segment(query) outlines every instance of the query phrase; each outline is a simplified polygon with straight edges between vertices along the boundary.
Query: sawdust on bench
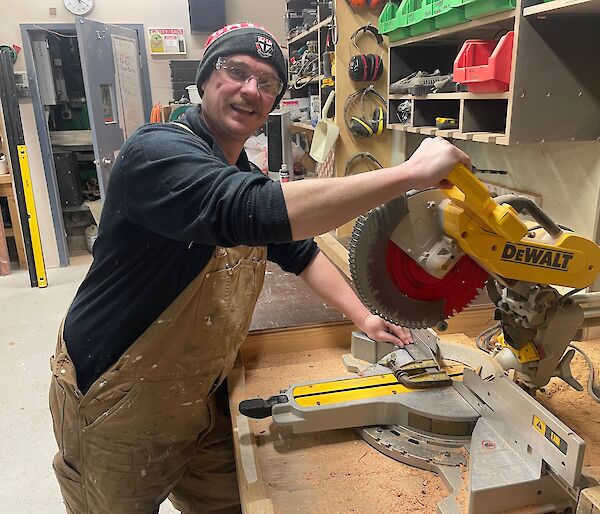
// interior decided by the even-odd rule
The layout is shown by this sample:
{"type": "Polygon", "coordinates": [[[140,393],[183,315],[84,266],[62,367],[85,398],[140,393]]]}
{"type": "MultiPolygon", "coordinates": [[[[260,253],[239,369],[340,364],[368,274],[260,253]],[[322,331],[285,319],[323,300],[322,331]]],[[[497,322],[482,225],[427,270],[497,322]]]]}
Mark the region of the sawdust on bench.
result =
{"type": "MultiPolygon", "coordinates": [[[[339,514],[352,512],[373,514],[395,512],[406,512],[428,514],[436,512],[437,503],[448,495],[441,479],[433,473],[402,464],[378,452],[361,439],[355,430],[347,429],[307,434],[294,434],[290,431],[275,426],[270,419],[252,421],[258,448],[258,455],[265,485],[277,512],[284,513],[293,512],[339,514]]],[[[346,372],[341,362],[342,351],[336,347],[309,351],[264,356],[246,371],[246,391],[249,397],[269,397],[293,384],[326,378],[333,379],[352,375],[346,372]]],[[[554,379],[537,396],[538,400],[587,442],[584,471],[599,477],[600,469],[600,407],[585,392],[577,392],[559,379],[554,379]]],[[[572,362],[573,375],[585,386],[588,374],[586,362],[577,355],[572,362]]],[[[576,343],[589,354],[598,369],[600,368],[600,345],[596,342],[576,343]]],[[[473,344],[463,334],[454,336],[444,336],[443,339],[464,344],[473,344]]]]}

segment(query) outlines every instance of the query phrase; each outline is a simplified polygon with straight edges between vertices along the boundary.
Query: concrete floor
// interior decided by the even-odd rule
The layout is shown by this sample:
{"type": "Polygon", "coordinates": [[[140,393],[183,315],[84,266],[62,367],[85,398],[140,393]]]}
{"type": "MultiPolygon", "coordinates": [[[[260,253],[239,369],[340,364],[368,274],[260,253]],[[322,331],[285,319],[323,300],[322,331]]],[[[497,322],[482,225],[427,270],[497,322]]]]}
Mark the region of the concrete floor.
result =
{"type": "MultiPolygon", "coordinates": [[[[53,456],[57,450],[53,435],[47,395],[50,377],[49,358],[54,350],[58,326],[91,262],[91,256],[86,256],[72,258],[70,267],[48,270],[48,287],[44,289],[31,288],[27,271],[14,270],[9,277],[0,277],[0,404],[0,507],[0,511],[15,514],[29,514],[33,513],[56,514],[65,512],[58,485],[55,479],[51,464],[53,456]]],[[[160,514],[178,513],[167,500],[161,507],[160,514]]]]}

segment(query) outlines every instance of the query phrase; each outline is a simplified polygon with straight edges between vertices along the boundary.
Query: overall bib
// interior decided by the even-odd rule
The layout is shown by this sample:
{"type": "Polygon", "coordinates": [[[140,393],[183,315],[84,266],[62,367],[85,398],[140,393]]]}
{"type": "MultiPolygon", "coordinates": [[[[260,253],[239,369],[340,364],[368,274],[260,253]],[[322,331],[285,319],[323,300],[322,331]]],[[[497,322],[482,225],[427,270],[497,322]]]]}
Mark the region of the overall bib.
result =
{"type": "Polygon", "coordinates": [[[233,366],[238,350],[248,332],[254,307],[264,281],[266,251],[264,247],[239,246],[234,248],[216,247],[210,261],[200,273],[131,346],[117,362],[97,379],[84,396],[77,387],[76,373],[60,331],[55,355],[51,358],[52,378],[50,392],[50,407],[59,450],[54,459],[53,465],[68,512],[75,514],[142,514],[157,513],[162,502],[169,496],[176,507],[186,513],[226,513],[240,510],[225,386],[218,388],[233,366]]]}

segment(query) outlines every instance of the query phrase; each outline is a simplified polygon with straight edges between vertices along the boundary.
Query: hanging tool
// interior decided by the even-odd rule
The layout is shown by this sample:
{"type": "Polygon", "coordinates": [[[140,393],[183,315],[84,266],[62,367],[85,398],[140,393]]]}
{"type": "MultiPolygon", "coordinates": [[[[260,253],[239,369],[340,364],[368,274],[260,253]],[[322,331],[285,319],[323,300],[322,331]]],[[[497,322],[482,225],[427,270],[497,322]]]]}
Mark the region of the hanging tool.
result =
{"type": "Polygon", "coordinates": [[[42,288],[47,286],[47,279],[35,204],[28,160],[16,90],[12,57],[7,51],[0,51],[0,98],[4,115],[9,150],[13,166],[19,165],[19,172],[13,173],[13,177],[16,193],[27,261],[31,287],[38,287],[42,288]]]}

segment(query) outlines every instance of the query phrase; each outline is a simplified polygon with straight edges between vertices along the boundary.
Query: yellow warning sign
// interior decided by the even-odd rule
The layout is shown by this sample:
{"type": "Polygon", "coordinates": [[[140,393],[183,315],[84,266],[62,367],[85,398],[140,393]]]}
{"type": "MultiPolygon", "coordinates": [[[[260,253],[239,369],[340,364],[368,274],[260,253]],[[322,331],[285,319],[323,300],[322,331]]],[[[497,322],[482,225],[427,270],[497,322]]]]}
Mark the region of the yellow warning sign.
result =
{"type": "Polygon", "coordinates": [[[551,429],[547,426],[548,425],[534,414],[532,423],[534,428],[564,454],[566,454],[568,446],[566,441],[559,436],[551,429]]]}
{"type": "Polygon", "coordinates": [[[536,430],[541,434],[545,436],[546,426],[547,425],[536,416],[534,414],[533,419],[533,425],[536,430]]]}

